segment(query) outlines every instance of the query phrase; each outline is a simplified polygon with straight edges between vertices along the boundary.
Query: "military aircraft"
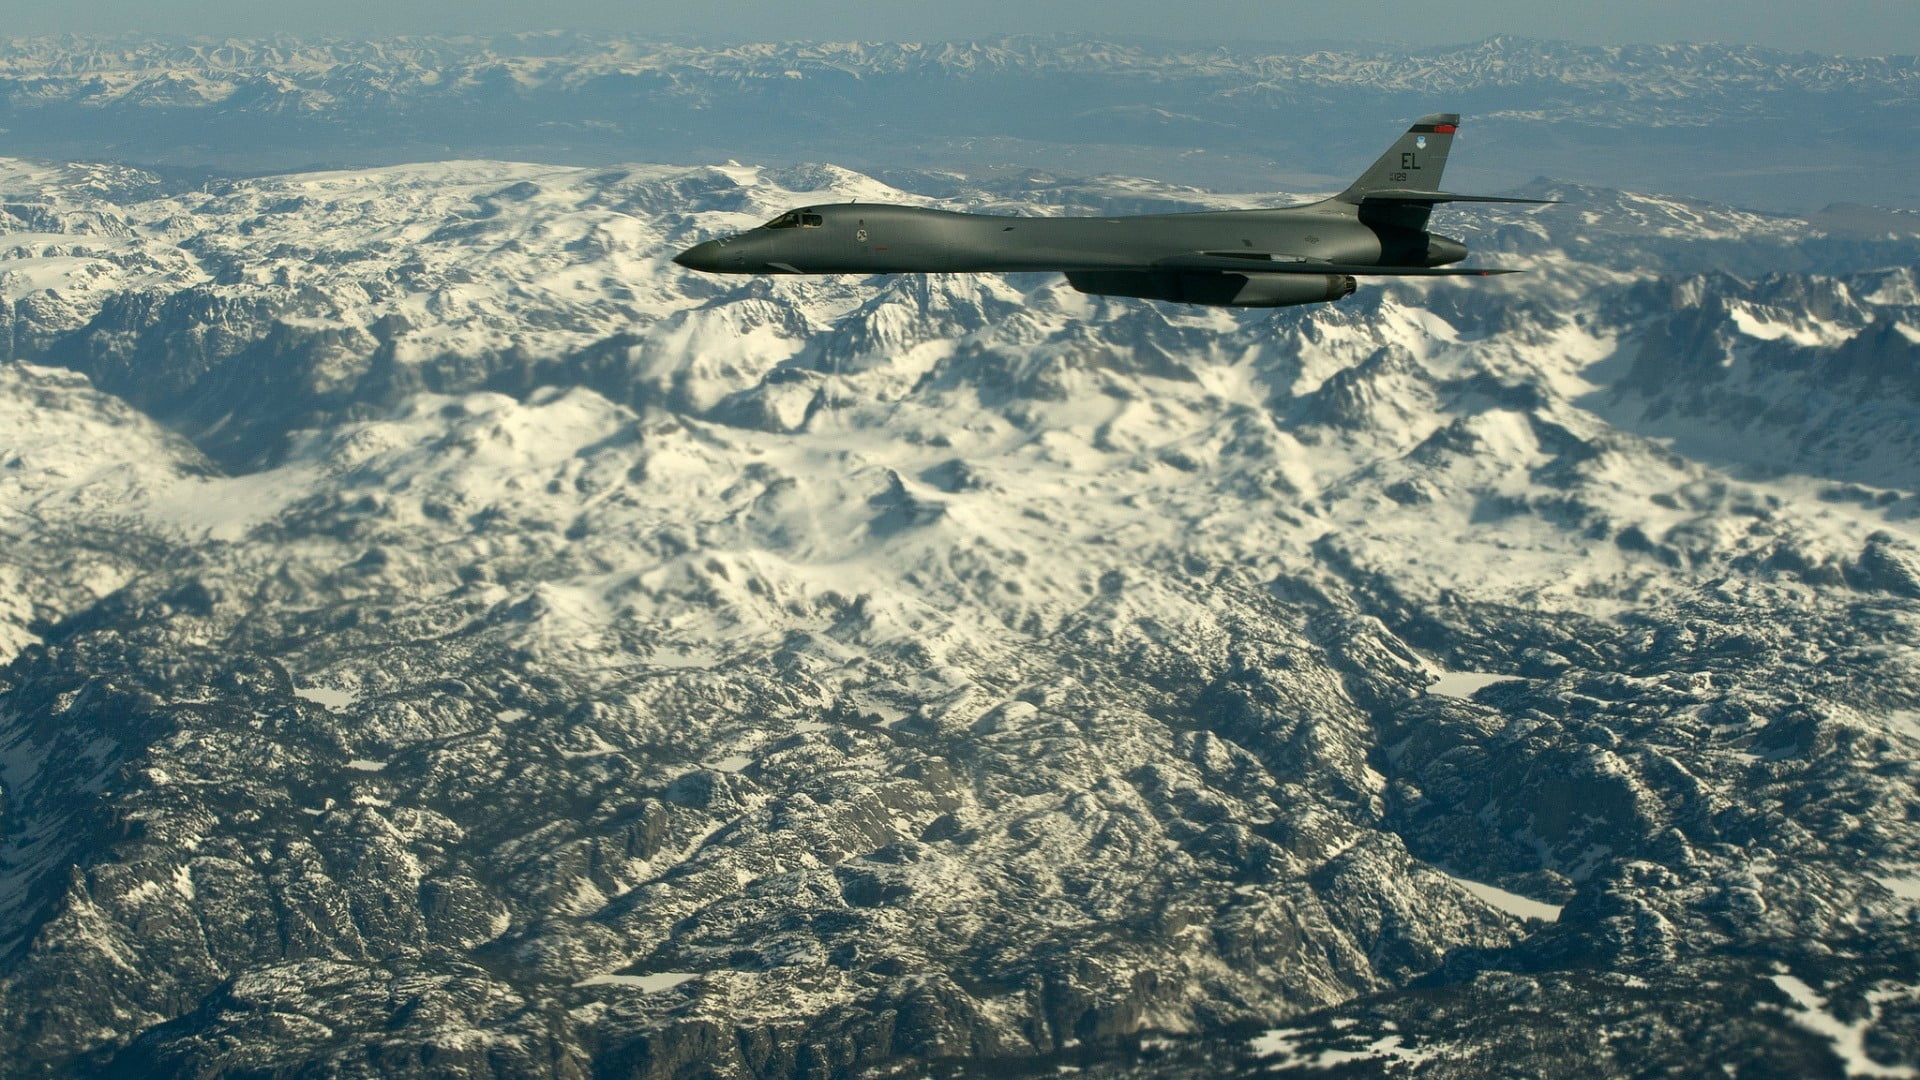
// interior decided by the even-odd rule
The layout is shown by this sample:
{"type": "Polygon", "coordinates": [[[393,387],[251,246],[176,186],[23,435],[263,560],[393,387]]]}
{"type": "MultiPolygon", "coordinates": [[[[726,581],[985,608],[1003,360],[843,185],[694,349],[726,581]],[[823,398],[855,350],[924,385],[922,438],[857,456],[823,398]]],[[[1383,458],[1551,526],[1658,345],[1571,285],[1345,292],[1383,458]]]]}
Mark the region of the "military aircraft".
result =
{"type": "Polygon", "coordinates": [[[1355,276],[1483,276],[1517,271],[1451,267],[1468,255],[1462,242],[1426,231],[1432,207],[1443,202],[1532,203],[1552,201],[1447,193],[1437,188],[1459,120],[1457,113],[1425,115],[1345,191],[1326,200],[1290,207],[1119,217],[1032,218],[982,215],[887,204],[819,204],[790,211],[748,232],[700,243],[673,260],[693,270],[734,274],[825,274],[1062,272],[1079,292],[1232,307],[1276,307],[1339,300],[1355,291],[1355,276]]]}

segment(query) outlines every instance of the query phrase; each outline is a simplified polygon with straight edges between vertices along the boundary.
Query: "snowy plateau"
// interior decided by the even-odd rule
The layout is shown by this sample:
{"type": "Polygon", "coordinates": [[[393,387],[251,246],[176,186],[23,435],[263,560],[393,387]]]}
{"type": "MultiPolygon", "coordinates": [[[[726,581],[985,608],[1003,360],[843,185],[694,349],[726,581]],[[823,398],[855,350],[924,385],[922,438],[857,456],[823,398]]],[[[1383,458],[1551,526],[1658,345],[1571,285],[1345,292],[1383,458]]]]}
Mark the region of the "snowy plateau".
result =
{"type": "Polygon", "coordinates": [[[1913,1075],[1920,1066],[1920,797],[1920,238],[1546,180],[1523,191],[1560,205],[1442,214],[1483,260],[1531,270],[1502,280],[1372,282],[1333,306],[1237,313],[1077,295],[1056,276],[718,279],[672,266],[680,247],[808,202],[871,198],[1029,215],[1285,203],[1136,180],[864,174],[834,167],[551,166],[474,161],[188,183],[130,168],[0,161],[0,1031],[14,1075],[680,1077],[1267,1075],[1913,1075]]]}

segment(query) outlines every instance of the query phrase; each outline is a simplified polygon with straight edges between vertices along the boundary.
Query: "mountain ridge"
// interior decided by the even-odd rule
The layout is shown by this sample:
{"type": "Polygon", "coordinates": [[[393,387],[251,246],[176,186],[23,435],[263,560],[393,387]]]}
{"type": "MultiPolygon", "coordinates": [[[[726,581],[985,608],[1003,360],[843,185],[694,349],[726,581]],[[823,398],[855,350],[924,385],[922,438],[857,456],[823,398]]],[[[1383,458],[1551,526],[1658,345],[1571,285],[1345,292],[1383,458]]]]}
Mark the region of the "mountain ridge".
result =
{"type": "Polygon", "coordinates": [[[1130,46],[1086,38],[1013,38],[961,43],[803,43],[718,46],[572,33],[515,37],[197,43],[15,40],[0,48],[0,119],[15,154],[96,158],[105,144],[124,162],[226,173],[282,172],[328,160],[362,167],[430,158],[523,158],[579,165],[639,160],[837,160],[857,168],[1053,168],[1077,174],[1122,170],[1222,188],[1274,183],[1331,186],[1377,154],[1380,132],[1354,118],[1390,125],[1439,109],[1464,112],[1481,153],[1457,159],[1476,187],[1512,185],[1540,172],[1778,208],[1807,209],[1846,199],[1912,207],[1911,193],[1894,182],[1913,152],[1886,134],[1913,126],[1920,72],[1912,58],[1846,58],[1723,45],[1593,46],[1503,38],[1459,45],[1297,51],[1242,45],[1214,48],[1130,46]],[[1767,143],[1756,153],[1752,125],[1766,124],[1767,143]]]}
{"type": "Polygon", "coordinates": [[[457,163],[237,181],[179,191],[120,170],[7,163],[0,212],[0,574],[0,894],[0,1051],[54,1071],[580,1074],[879,1075],[901,1066],[1217,1076],[1321,1059],[1467,1075],[1496,1063],[1580,1061],[1601,1069],[1682,1068],[1701,1045],[1739,1067],[1836,1067],[1832,1024],[1858,1024],[1876,1063],[1916,1064],[1912,878],[1920,553],[1906,416],[1916,310],[1911,245],[1685,199],[1583,188],[1579,203],[1458,215],[1442,225],[1535,271],[1499,281],[1370,283],[1341,305],[1241,313],[1082,296],[1052,276],[705,279],[670,265],[680,245],[832,195],[1062,213],[1131,202],[1202,209],[1239,198],[1135,180],[964,180],[917,198],[850,169],[457,163]],[[1723,268],[1797,253],[1820,269],[1747,278],[1723,268]],[[1607,1018],[1590,1031],[1540,1019],[1572,1008],[1607,1018]],[[1717,433],[1728,459],[1699,459],[1687,433],[1717,433]],[[1768,413],[1805,405],[1788,441],[1768,413]]]}

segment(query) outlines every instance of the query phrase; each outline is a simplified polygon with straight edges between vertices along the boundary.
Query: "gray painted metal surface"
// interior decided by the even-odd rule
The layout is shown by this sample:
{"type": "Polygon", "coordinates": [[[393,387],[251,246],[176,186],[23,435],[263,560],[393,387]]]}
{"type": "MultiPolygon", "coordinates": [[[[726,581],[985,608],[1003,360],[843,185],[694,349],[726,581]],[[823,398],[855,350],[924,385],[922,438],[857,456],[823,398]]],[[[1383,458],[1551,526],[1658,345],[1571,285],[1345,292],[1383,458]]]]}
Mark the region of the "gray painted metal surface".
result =
{"type": "Polygon", "coordinates": [[[1489,275],[1513,270],[1452,268],[1468,254],[1463,243],[1426,231],[1432,207],[1440,202],[1532,202],[1537,200],[1455,195],[1437,189],[1459,118],[1456,114],[1433,114],[1416,121],[1349,189],[1329,199],[1294,207],[1120,217],[1026,218],[971,214],[888,204],[822,204],[793,210],[756,229],[693,246],[674,259],[682,266],[713,273],[760,274],[1063,272],[1079,291],[1220,306],[1279,306],[1335,300],[1353,292],[1355,275],[1489,275]]]}

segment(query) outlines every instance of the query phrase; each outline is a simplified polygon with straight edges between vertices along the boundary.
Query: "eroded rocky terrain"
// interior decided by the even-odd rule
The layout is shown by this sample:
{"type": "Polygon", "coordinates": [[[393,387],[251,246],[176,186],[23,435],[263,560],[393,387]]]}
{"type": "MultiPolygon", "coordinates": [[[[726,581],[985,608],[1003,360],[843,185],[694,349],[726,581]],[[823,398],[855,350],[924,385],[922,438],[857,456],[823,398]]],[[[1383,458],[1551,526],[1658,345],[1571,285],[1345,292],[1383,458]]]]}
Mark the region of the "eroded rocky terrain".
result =
{"type": "Polygon", "coordinates": [[[1288,1067],[1471,1077],[1496,1068],[1816,1075],[1920,1068],[1914,752],[1920,737],[1920,462],[1912,436],[1920,340],[1915,241],[1674,199],[1541,183],[1562,206],[1449,217],[1482,259],[1534,271],[1502,280],[1371,285],[1338,306],[1230,313],[1079,296],[1055,278],[704,279],[666,261],[681,245],[809,201],[863,197],[1046,214],[1268,201],[1120,180],[999,185],[925,176],[910,195],[841,168],[564,168],[469,162],[180,186],[133,169],[8,163],[0,176],[0,824],[0,1055],[28,1070],[159,1075],[794,1076],[1028,1070],[1201,1076],[1288,1067]]]}

